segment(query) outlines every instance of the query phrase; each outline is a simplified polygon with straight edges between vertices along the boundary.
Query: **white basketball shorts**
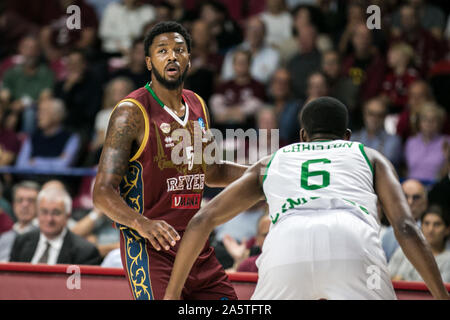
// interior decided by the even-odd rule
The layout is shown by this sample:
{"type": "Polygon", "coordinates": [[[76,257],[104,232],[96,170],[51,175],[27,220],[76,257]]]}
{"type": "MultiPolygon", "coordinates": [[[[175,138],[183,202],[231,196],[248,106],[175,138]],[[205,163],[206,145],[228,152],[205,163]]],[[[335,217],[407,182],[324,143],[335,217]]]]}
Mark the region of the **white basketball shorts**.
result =
{"type": "Polygon", "coordinates": [[[388,272],[385,255],[382,249],[377,230],[352,213],[332,210],[302,213],[290,215],[279,221],[271,229],[265,240],[261,255],[257,261],[259,278],[252,299],[260,300],[265,299],[310,299],[397,299],[388,272]]]}

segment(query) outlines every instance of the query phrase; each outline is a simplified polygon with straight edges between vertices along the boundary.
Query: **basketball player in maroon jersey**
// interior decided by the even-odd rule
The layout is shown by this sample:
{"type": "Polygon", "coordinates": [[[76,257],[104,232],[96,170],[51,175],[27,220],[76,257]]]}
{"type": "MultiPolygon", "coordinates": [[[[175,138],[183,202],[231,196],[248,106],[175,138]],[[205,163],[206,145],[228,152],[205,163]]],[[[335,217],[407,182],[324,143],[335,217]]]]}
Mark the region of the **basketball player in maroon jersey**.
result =
{"type": "MultiPolygon", "coordinates": [[[[145,39],[146,63],[151,73],[151,83],[134,91],[118,103],[112,113],[100,161],[93,194],[95,206],[116,222],[121,232],[121,258],[134,299],[162,299],[169,279],[180,239],[191,217],[199,210],[205,183],[209,186],[224,187],[240,177],[247,167],[229,162],[207,164],[204,160],[199,164],[191,161],[194,132],[196,125],[204,134],[209,128],[209,117],[204,101],[192,91],[183,89],[184,79],[190,66],[190,35],[180,24],[173,22],[161,22],[154,26],[145,39]],[[179,164],[170,157],[176,142],[172,137],[172,131],[182,128],[191,134],[192,141],[182,141],[189,161],[179,164]]],[[[183,292],[183,299],[236,299],[236,294],[213,250],[207,243],[198,259],[183,292]]],[[[201,145],[203,150],[209,144],[203,137],[201,145]]]]}

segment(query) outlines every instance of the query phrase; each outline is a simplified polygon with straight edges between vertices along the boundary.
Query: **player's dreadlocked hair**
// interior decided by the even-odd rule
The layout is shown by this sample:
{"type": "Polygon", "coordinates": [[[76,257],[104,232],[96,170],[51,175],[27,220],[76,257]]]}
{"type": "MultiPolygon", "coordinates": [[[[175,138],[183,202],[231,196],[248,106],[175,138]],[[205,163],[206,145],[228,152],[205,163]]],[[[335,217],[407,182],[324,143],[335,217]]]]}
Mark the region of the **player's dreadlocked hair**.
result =
{"type": "Polygon", "coordinates": [[[309,136],[317,134],[328,134],[339,137],[343,137],[348,126],[348,112],[347,108],[343,103],[336,99],[331,97],[320,97],[313,100],[303,107],[300,117],[301,124],[309,136]]]}
{"type": "Polygon", "coordinates": [[[149,47],[152,45],[154,38],[161,34],[175,32],[180,34],[185,40],[189,54],[191,51],[191,39],[190,35],[186,29],[180,24],[174,21],[164,21],[158,23],[151,29],[147,35],[144,40],[145,55],[149,57],[149,47]]]}

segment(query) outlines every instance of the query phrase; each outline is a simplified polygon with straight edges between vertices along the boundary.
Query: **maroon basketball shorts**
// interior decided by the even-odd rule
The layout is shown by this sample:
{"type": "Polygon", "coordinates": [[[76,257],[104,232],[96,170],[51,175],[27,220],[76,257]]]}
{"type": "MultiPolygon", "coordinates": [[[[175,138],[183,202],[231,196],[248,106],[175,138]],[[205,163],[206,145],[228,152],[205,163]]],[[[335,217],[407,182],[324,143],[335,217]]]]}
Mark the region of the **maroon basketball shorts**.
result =
{"type": "MultiPolygon", "coordinates": [[[[133,298],[137,300],[159,300],[163,298],[169,281],[176,253],[179,243],[173,248],[167,251],[163,250],[159,251],[155,250],[150,243],[139,235],[136,231],[126,228],[121,228],[120,241],[121,259],[132,294],[133,298]]],[[[211,300],[228,299],[232,300],[237,299],[236,293],[223,268],[215,256],[213,248],[209,246],[206,246],[194,264],[182,292],[182,299],[189,300],[211,300]]]]}

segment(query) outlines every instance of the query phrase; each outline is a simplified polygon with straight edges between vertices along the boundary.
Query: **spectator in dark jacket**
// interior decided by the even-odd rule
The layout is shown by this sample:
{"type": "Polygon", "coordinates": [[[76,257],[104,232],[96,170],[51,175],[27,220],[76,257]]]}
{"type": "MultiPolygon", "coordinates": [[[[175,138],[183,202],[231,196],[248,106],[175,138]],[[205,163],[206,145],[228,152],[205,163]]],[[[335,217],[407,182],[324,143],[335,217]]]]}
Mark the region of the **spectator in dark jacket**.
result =
{"type": "Polygon", "coordinates": [[[39,194],[37,200],[38,212],[39,230],[32,231],[17,237],[11,251],[10,261],[50,264],[90,264],[97,265],[101,263],[101,257],[96,247],[86,240],[72,233],[67,227],[67,222],[71,214],[72,200],[68,193],[62,189],[53,187],[49,187],[42,190],[39,194]]]}

